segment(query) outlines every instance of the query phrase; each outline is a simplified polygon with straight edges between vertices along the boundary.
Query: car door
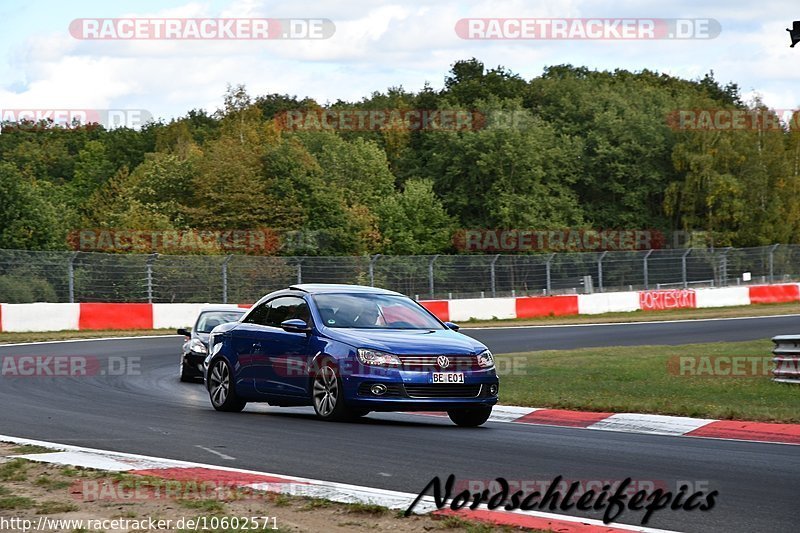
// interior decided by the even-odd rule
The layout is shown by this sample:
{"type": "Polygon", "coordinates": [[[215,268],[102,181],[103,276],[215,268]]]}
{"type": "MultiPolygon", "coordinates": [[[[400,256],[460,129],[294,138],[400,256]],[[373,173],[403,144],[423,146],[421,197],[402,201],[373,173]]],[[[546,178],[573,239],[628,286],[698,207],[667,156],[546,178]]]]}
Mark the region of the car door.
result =
{"type": "Polygon", "coordinates": [[[261,379],[270,372],[268,359],[263,350],[264,343],[268,342],[266,325],[269,308],[269,302],[264,302],[252,310],[232,332],[232,343],[237,359],[237,364],[234,370],[239,385],[242,391],[246,391],[257,395],[256,383],[257,379],[261,379]]]}
{"type": "Polygon", "coordinates": [[[281,296],[270,301],[263,342],[261,348],[268,362],[269,372],[260,374],[255,380],[256,388],[260,393],[285,396],[306,396],[308,391],[308,362],[310,358],[310,334],[287,332],[281,328],[281,322],[291,319],[301,319],[311,326],[311,319],[308,304],[303,298],[295,296],[281,296]]]}

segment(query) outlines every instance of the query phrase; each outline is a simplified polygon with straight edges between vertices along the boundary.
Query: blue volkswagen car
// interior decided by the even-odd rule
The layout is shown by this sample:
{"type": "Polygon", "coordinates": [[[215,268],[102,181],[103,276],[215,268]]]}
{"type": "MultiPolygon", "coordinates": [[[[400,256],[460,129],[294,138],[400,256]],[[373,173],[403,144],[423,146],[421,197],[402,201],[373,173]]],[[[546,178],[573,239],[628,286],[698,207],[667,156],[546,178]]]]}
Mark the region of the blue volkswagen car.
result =
{"type": "Polygon", "coordinates": [[[483,344],[458,332],[455,324],[443,322],[414,300],[395,292],[371,287],[344,285],[300,284],[269,294],[261,299],[239,321],[218,326],[210,334],[208,355],[205,360],[205,382],[213,408],[222,411],[241,411],[248,402],[265,402],[279,406],[313,406],[318,416],[326,420],[349,420],[376,411],[446,411],[453,422],[460,426],[476,427],[486,422],[497,399],[499,383],[492,354],[483,344]]]}

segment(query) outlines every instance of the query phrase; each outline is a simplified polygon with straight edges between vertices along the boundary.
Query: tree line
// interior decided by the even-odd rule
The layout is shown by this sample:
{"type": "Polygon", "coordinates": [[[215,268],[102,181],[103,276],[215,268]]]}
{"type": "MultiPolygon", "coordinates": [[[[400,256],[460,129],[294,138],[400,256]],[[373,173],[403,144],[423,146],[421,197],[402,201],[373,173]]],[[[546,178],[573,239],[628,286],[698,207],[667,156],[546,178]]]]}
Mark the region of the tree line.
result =
{"type": "Polygon", "coordinates": [[[271,228],[285,236],[276,253],[287,255],[433,254],[459,252],[453,237],[459,229],[488,228],[531,229],[594,228],[702,231],[714,246],[747,246],[800,242],[800,131],[775,122],[751,121],[728,128],[713,121],[684,127],[674,121],[683,111],[709,110],[772,116],[760,101],[743,102],[737,84],[720,85],[711,72],[701,79],[687,80],[656,72],[598,71],[567,65],[551,66],[529,81],[503,67],[489,68],[475,58],[454,62],[440,91],[428,85],[415,93],[396,86],[354,102],[319,103],[309,98],[275,94],[251,96],[243,86],[229,86],[218,111],[192,110],[177,119],[150,123],[140,128],[107,128],[97,124],[55,124],[51,122],[3,122],[0,137],[0,249],[67,250],[71,231],[83,228],[143,229],[148,231],[271,228]],[[379,127],[291,127],[287,119],[345,115],[381,116],[379,127]],[[419,112],[466,113],[470,121],[460,128],[414,127],[396,117],[420,116],[419,112]]]}

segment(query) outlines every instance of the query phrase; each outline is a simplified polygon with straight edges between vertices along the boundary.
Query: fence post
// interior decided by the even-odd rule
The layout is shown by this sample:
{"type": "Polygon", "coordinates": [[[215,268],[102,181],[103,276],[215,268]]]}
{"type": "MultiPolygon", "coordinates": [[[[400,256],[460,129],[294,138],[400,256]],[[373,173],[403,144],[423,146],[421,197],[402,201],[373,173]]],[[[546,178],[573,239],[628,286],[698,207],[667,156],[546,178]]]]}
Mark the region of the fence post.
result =
{"type": "Polygon", "coordinates": [[[688,288],[687,269],[687,257],[691,252],[693,248],[688,248],[684,253],[681,258],[682,264],[682,276],[683,288],[688,288]]]}
{"type": "Polygon", "coordinates": [[[152,268],[153,264],[158,257],[158,253],[152,253],[146,261],[147,290],[147,297],[148,303],[152,303],[153,299],[153,291],[152,268]]]}
{"type": "Polygon", "coordinates": [[[223,303],[226,304],[228,303],[228,264],[233,257],[233,255],[227,255],[223,261],[222,266],[222,289],[223,303]]]}
{"type": "Polygon", "coordinates": [[[643,259],[644,286],[645,290],[649,290],[649,282],[648,261],[648,257],[652,254],[653,250],[649,249],[643,259]]]}
{"type": "Polygon", "coordinates": [[[728,278],[727,270],[728,262],[727,255],[732,248],[728,247],[723,249],[721,254],[720,269],[721,275],[722,277],[720,285],[722,287],[727,286],[727,282],[728,278]]]}
{"type": "Polygon", "coordinates": [[[74,261],[79,253],[77,251],[72,253],[69,259],[68,264],[68,293],[69,303],[74,303],[74,261]]]}
{"type": "Polygon", "coordinates": [[[302,265],[303,259],[301,258],[297,258],[297,284],[302,284],[302,265]]]}
{"type": "Polygon", "coordinates": [[[774,253],[781,244],[775,244],[770,247],[769,254],[769,282],[770,284],[774,283],[774,253]]]}
{"type": "Polygon", "coordinates": [[[434,264],[436,260],[439,256],[439,254],[433,256],[429,263],[429,290],[431,299],[435,299],[434,292],[434,264]]]}
{"type": "Polygon", "coordinates": [[[374,280],[374,266],[376,262],[381,256],[381,254],[375,254],[370,258],[369,267],[369,272],[370,286],[374,286],[375,285],[374,280]]]}
{"type": "Polygon", "coordinates": [[[492,298],[496,298],[496,274],[495,265],[501,254],[496,254],[492,260],[490,264],[490,276],[491,290],[492,298]]]}
{"type": "Polygon", "coordinates": [[[554,258],[556,254],[552,252],[548,257],[545,265],[546,269],[546,295],[552,295],[551,280],[551,263],[554,258]]]}
{"type": "Polygon", "coordinates": [[[606,256],[608,252],[606,249],[600,256],[597,261],[598,265],[598,286],[599,292],[604,292],[603,285],[603,277],[602,262],[605,256],[606,256]]]}

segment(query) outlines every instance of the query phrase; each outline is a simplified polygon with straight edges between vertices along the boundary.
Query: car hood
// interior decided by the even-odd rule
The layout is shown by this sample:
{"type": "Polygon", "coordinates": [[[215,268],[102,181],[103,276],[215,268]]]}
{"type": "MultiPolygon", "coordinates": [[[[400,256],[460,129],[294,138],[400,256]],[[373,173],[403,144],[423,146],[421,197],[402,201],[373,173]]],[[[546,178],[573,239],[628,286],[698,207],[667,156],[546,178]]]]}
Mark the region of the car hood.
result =
{"type": "Polygon", "coordinates": [[[339,328],[325,328],[324,333],[330,338],[353,346],[357,348],[369,348],[397,354],[475,354],[486,349],[485,345],[467,336],[451,330],[401,330],[397,329],[387,330],[339,328]]]}
{"type": "Polygon", "coordinates": [[[193,337],[198,339],[202,342],[207,346],[209,341],[209,333],[194,332],[193,337]]]}

